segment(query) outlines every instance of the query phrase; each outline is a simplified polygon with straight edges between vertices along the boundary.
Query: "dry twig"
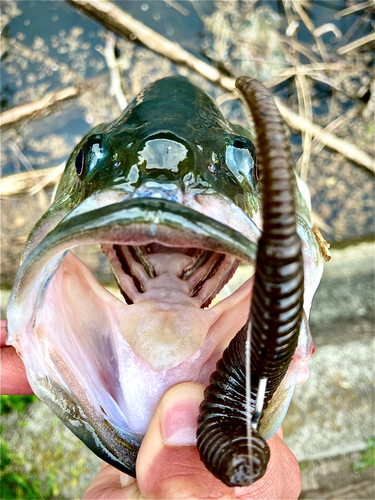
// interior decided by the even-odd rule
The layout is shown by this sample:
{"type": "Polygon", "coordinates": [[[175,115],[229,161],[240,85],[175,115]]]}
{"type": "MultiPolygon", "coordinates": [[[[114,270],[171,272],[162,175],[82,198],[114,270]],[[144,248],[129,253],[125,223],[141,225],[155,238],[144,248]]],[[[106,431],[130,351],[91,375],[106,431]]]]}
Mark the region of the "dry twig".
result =
{"type": "Polygon", "coordinates": [[[324,34],[330,32],[334,34],[337,39],[341,39],[342,38],[342,34],[338,27],[336,26],[332,23],[327,23],[323,25],[322,25],[315,29],[314,33],[316,37],[320,37],[324,34]]]}
{"type": "Polygon", "coordinates": [[[308,30],[309,30],[315,41],[323,61],[325,62],[329,62],[329,58],[327,53],[323,42],[320,37],[316,35],[316,31],[314,25],[307,14],[304,10],[302,4],[301,6],[300,0],[291,0],[294,10],[296,11],[308,30]]]}
{"type": "Polygon", "coordinates": [[[231,90],[234,90],[234,83],[233,79],[226,77],[217,69],[197,58],[182,48],[179,44],[172,42],[135,19],[114,4],[106,0],[66,0],[71,4],[101,23],[108,29],[113,31],[132,40],[137,40],[145,46],[157,53],[161,54],[177,63],[186,65],[204,76],[209,80],[231,90]]]}
{"type": "MultiPolygon", "coordinates": [[[[297,30],[293,29],[289,29],[295,21],[291,12],[289,3],[284,0],[284,8],[289,26],[288,31],[292,34],[290,35],[291,43],[291,52],[293,59],[295,74],[295,80],[299,111],[299,115],[311,122],[313,118],[311,98],[309,90],[304,73],[300,71],[300,66],[297,52],[294,45],[297,30]]],[[[303,152],[297,164],[300,174],[302,180],[306,183],[310,157],[312,134],[310,129],[308,129],[302,132],[303,152]]]]}
{"type": "MultiPolygon", "coordinates": [[[[233,92],[235,88],[235,80],[225,76],[218,70],[186,51],[176,43],[171,42],[133,18],[111,3],[105,0],[66,0],[70,3],[105,25],[109,29],[114,31],[122,36],[135,38],[150,49],[178,63],[186,65],[209,80],[220,85],[229,92],[233,92]]],[[[298,115],[276,98],[277,104],[284,119],[291,128],[302,132],[311,131],[312,136],[319,140],[327,146],[337,151],[356,163],[361,165],[375,173],[374,161],[368,154],[345,140],[340,139],[330,134],[324,133],[321,127],[298,115]]],[[[46,103],[46,98],[40,101],[26,105],[20,109],[15,108],[1,114],[2,126],[6,123],[15,123],[16,119],[11,119],[12,114],[17,115],[17,119],[39,113],[46,103]],[[26,111],[30,105],[32,112],[26,111]]],[[[79,92],[80,88],[72,87],[59,92],[66,93],[79,92]]],[[[55,93],[53,99],[54,103],[57,99],[55,93]]]]}
{"type": "Polygon", "coordinates": [[[121,83],[121,77],[118,65],[115,56],[115,49],[116,37],[112,32],[108,32],[106,38],[105,48],[103,54],[105,58],[109,71],[110,77],[110,84],[109,95],[113,96],[115,97],[120,110],[121,111],[127,107],[128,103],[122,88],[121,83]]]}
{"type": "Polygon", "coordinates": [[[341,55],[345,54],[358,48],[368,43],[375,41],[375,33],[370,33],[372,34],[367,35],[348,44],[344,46],[339,48],[337,52],[341,55]]]}
{"type": "Polygon", "coordinates": [[[42,118],[44,116],[50,111],[60,104],[66,101],[74,98],[78,96],[83,89],[80,87],[69,87],[59,91],[49,93],[41,99],[36,101],[15,107],[5,111],[0,116],[0,128],[2,129],[13,126],[21,120],[42,118]]]}
{"type": "MultiPolygon", "coordinates": [[[[358,115],[358,110],[355,106],[349,109],[344,115],[341,115],[334,120],[329,123],[323,130],[323,134],[329,133],[333,133],[333,131],[339,128],[346,122],[352,119],[358,115]]],[[[316,137],[312,144],[312,153],[316,155],[323,149],[324,145],[316,137]]]]}
{"type": "Polygon", "coordinates": [[[8,140],[7,144],[13,155],[14,156],[12,157],[17,159],[18,166],[21,163],[30,173],[34,170],[30,162],[29,161],[19,148],[17,144],[12,140],[8,140]]]}
{"type": "MultiPolygon", "coordinates": [[[[303,65],[299,65],[298,72],[308,76],[312,79],[322,82],[343,93],[348,95],[348,92],[329,77],[322,73],[322,70],[331,71],[340,71],[344,70],[348,67],[340,61],[335,63],[325,64],[326,63],[303,65]]],[[[267,88],[271,88],[296,75],[296,68],[289,68],[282,71],[277,75],[263,83],[267,88]]],[[[355,96],[349,96],[353,98],[355,96]]]]}
{"type": "MultiPolygon", "coordinates": [[[[302,44],[296,41],[294,41],[294,46],[296,51],[297,50],[311,61],[317,64],[321,64],[321,61],[306,47],[302,44]]],[[[291,40],[289,37],[285,36],[286,37],[280,36],[280,39],[285,42],[289,44],[291,44],[291,40]]]]}
{"type": "Polygon", "coordinates": [[[34,170],[6,176],[1,179],[1,187],[0,194],[1,198],[5,198],[22,194],[35,194],[45,187],[57,184],[61,177],[65,164],[65,163],[56,167],[34,170]]]}
{"type": "Polygon", "coordinates": [[[30,195],[34,195],[38,193],[46,187],[52,185],[56,185],[60,180],[65,167],[66,162],[65,161],[56,167],[53,167],[50,172],[45,175],[31,188],[27,191],[30,195]]]}
{"type": "Polygon", "coordinates": [[[353,5],[336,13],[334,17],[336,18],[334,19],[340,19],[340,18],[351,14],[367,8],[367,7],[371,7],[374,3],[373,0],[371,0],[355,5],[353,5]]]}
{"type": "Polygon", "coordinates": [[[356,163],[364,167],[374,174],[375,174],[375,166],[374,159],[369,155],[359,148],[346,140],[336,137],[329,133],[324,132],[323,128],[300,117],[283,104],[279,99],[275,99],[281,113],[287,124],[293,129],[301,131],[310,128],[313,137],[322,142],[326,146],[336,151],[356,163]]]}

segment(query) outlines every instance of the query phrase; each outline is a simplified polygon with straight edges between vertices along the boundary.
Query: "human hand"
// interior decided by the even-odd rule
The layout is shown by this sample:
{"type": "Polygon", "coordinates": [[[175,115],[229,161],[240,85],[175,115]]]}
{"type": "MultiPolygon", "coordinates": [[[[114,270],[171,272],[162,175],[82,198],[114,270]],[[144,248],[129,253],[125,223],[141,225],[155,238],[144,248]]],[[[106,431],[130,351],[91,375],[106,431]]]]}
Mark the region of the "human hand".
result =
{"type": "MultiPolygon", "coordinates": [[[[192,383],[184,383],[173,387],[167,391],[159,403],[140,449],[137,461],[137,481],[105,463],[85,494],[84,499],[119,499],[178,499],[233,498],[270,500],[283,499],[297,499],[301,490],[301,482],[299,465],[289,448],[283,443],[281,428],[268,442],[271,454],[266,474],[251,487],[237,488],[229,488],[214,477],[205,467],[201,461],[195,444],[196,424],[199,411],[199,405],[203,398],[204,385],[192,383]]],[[[5,345],[6,330],[5,321],[1,320],[1,394],[16,395],[28,395],[33,393],[26,376],[26,372],[21,359],[13,348],[5,345]]]]}
{"type": "Polygon", "coordinates": [[[251,487],[229,488],[214,477],[205,467],[201,461],[195,444],[196,426],[200,403],[203,398],[204,386],[196,383],[183,383],[173,387],[166,392],[159,403],[149,428],[142,443],[136,463],[137,480],[103,462],[102,468],[83,497],[85,500],[162,499],[256,499],[267,500],[286,499],[290,500],[297,499],[301,490],[301,478],[299,465],[291,451],[283,442],[281,428],[268,442],[271,454],[266,474],[251,487]]]}
{"type": "Polygon", "coordinates": [[[0,394],[5,395],[29,395],[33,394],[33,390],[31,388],[27,379],[25,367],[21,359],[14,348],[6,345],[5,343],[6,339],[6,320],[0,320],[1,334],[0,340],[1,358],[0,394]]]}

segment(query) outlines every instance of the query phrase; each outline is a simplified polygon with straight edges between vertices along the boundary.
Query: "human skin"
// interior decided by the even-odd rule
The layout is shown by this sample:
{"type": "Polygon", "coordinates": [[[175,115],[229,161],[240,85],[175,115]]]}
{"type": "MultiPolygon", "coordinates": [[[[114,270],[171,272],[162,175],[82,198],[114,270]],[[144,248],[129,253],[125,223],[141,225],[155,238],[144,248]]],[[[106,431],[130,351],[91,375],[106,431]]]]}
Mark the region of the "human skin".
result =
{"type": "MultiPolygon", "coordinates": [[[[301,490],[301,478],[299,465],[293,454],[283,441],[281,427],[268,442],[271,454],[266,474],[251,487],[231,488],[224,485],[209,472],[201,461],[195,444],[196,426],[200,403],[203,398],[204,385],[194,383],[183,383],[170,388],[160,400],[141,446],[136,463],[137,479],[128,476],[104,462],[101,470],[89,487],[83,498],[87,500],[157,499],[249,499],[260,500],[297,499],[301,490]]],[[[27,380],[25,369],[21,360],[14,349],[5,345],[5,325],[2,321],[1,328],[1,394],[20,395],[32,394],[32,390],[27,380]]]]}
{"type": "Polygon", "coordinates": [[[34,394],[27,379],[25,368],[21,359],[17,354],[14,348],[6,345],[6,321],[1,319],[0,323],[1,333],[0,337],[1,357],[1,361],[0,365],[1,369],[0,384],[0,393],[3,395],[29,395],[34,394]]]}

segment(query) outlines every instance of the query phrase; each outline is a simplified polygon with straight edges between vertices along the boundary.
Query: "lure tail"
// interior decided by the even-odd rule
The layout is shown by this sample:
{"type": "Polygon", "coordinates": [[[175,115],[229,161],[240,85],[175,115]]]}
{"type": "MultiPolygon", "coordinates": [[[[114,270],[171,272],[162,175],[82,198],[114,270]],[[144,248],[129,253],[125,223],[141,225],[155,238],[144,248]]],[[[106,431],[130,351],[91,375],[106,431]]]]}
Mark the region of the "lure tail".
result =
{"type": "Polygon", "coordinates": [[[250,109],[254,120],[262,188],[263,208],[263,232],[258,244],[255,283],[249,320],[230,343],[211,378],[211,385],[207,387],[198,422],[198,447],[201,458],[211,472],[228,486],[248,486],[265,475],[270,454],[268,446],[258,430],[259,414],[267,405],[286,374],[297,346],[303,311],[304,280],[300,238],[297,234],[294,195],[294,175],[289,143],[285,133],[284,124],[272,96],[260,82],[247,77],[240,77],[236,84],[250,109]],[[246,396],[246,381],[249,385],[246,367],[248,362],[251,368],[250,402],[246,396]],[[250,343],[250,359],[246,359],[246,342],[250,343]],[[249,430],[249,405],[252,417],[249,430]]]}

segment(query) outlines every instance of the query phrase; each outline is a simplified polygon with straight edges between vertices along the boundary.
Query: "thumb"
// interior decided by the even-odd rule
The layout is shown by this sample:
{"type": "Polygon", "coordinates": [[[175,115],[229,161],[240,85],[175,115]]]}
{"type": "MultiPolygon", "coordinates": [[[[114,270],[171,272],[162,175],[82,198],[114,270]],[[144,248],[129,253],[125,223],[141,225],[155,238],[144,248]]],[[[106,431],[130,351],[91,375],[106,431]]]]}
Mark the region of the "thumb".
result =
{"type": "Polygon", "coordinates": [[[205,467],[201,461],[196,446],[196,430],[200,403],[203,398],[204,385],[194,383],[184,383],[175,386],[168,390],[159,403],[147,433],[142,443],[137,460],[136,467],[138,485],[143,497],[148,498],[178,499],[235,498],[235,489],[227,487],[213,476],[205,467]]]}

